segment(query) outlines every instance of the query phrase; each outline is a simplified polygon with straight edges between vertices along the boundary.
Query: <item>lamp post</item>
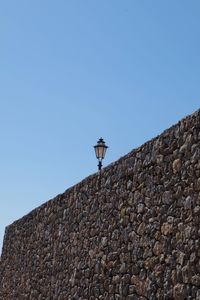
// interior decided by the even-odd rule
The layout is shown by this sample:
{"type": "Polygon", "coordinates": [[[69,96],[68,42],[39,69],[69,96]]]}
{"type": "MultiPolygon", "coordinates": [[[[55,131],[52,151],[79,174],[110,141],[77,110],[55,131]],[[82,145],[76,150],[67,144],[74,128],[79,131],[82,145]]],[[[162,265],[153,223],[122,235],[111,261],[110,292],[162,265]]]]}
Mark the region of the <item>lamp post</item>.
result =
{"type": "Polygon", "coordinates": [[[99,162],[98,167],[99,171],[101,170],[102,166],[102,160],[104,159],[108,145],[107,147],[103,139],[104,138],[100,138],[97,143],[98,144],[94,146],[96,156],[99,162]]]}

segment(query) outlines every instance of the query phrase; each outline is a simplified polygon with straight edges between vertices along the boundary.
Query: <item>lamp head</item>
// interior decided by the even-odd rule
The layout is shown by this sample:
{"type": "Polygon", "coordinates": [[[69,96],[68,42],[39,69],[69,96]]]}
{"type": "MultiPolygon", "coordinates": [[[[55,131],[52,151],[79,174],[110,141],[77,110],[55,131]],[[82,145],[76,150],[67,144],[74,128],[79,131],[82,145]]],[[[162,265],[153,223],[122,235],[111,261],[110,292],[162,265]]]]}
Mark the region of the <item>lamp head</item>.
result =
{"type": "Polygon", "coordinates": [[[104,138],[100,138],[97,143],[98,144],[94,146],[96,156],[98,160],[103,160],[105,156],[107,148],[109,147],[107,146],[106,145],[103,139],[104,138]]]}

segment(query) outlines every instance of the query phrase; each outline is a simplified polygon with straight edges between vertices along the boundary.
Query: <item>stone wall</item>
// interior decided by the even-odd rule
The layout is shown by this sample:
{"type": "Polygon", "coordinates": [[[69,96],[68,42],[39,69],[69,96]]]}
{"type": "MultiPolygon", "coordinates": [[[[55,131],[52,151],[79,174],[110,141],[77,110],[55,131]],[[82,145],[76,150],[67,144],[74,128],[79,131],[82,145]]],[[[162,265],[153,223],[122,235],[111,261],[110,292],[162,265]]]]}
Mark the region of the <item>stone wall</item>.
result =
{"type": "Polygon", "coordinates": [[[3,250],[0,267],[0,300],[21,300],[25,299],[46,300],[99,299],[106,300],[122,299],[126,300],[145,299],[200,299],[200,146],[200,111],[197,111],[160,135],[102,170],[101,175],[95,174],[46,203],[6,228],[3,250]]]}

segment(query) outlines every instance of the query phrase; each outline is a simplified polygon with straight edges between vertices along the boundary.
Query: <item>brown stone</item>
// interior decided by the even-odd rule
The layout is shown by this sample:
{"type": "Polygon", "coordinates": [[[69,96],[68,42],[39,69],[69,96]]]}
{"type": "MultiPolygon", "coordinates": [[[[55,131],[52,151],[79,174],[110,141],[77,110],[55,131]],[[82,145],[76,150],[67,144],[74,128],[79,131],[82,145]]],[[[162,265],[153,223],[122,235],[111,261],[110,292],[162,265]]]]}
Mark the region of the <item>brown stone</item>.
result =
{"type": "Polygon", "coordinates": [[[174,300],[181,300],[186,299],[185,286],[182,284],[178,284],[174,286],[173,291],[174,300]]]}
{"type": "Polygon", "coordinates": [[[157,242],[156,242],[153,248],[153,253],[158,256],[159,255],[163,252],[163,247],[161,243],[157,242]]]}
{"type": "Polygon", "coordinates": [[[175,161],[174,159],[172,166],[173,172],[174,174],[178,173],[181,169],[182,163],[180,159],[176,159],[175,161]]]}
{"type": "Polygon", "coordinates": [[[164,222],[161,228],[161,230],[162,234],[167,235],[171,234],[173,231],[173,224],[165,223],[164,222]]]}
{"type": "Polygon", "coordinates": [[[144,281],[140,280],[138,276],[133,275],[131,278],[131,282],[135,287],[136,293],[141,296],[144,296],[145,298],[147,291],[147,281],[144,281]]]}

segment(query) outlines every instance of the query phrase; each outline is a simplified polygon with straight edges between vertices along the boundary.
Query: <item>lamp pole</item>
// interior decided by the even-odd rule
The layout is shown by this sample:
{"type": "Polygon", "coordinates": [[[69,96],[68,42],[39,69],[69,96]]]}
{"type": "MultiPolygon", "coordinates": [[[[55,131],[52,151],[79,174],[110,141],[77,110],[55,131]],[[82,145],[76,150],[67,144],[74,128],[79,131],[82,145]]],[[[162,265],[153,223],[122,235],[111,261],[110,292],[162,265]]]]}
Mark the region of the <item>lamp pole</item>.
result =
{"type": "Polygon", "coordinates": [[[99,160],[98,166],[98,170],[101,171],[102,166],[103,166],[101,161],[99,160]]]}

